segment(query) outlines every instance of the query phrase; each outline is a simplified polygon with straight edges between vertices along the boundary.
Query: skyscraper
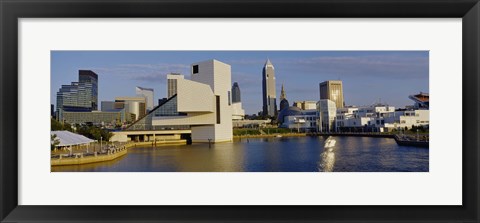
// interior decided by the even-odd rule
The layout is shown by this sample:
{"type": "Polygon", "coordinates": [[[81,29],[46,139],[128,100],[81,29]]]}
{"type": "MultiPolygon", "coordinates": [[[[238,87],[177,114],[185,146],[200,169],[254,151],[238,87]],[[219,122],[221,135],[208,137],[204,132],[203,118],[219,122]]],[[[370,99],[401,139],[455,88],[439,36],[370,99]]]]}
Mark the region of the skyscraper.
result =
{"type": "Polygon", "coordinates": [[[274,67],[272,63],[271,63],[269,59],[268,58],[263,68],[262,77],[263,100],[263,115],[270,116],[272,117],[277,115],[276,95],[275,82],[275,76],[274,67]]]}
{"type": "Polygon", "coordinates": [[[245,112],[243,108],[242,107],[241,99],[241,95],[239,86],[237,82],[234,82],[234,83],[231,90],[232,92],[232,96],[231,94],[232,100],[232,119],[235,120],[243,120],[245,116],[245,112]]]}
{"type": "Polygon", "coordinates": [[[149,88],[145,88],[137,86],[136,89],[136,95],[139,97],[144,97],[146,101],[146,110],[149,111],[153,109],[154,107],[154,89],[149,88]]]}
{"type": "Polygon", "coordinates": [[[172,73],[167,75],[167,98],[169,98],[176,94],[177,94],[177,79],[184,79],[184,75],[182,75],[178,73],[172,73]]]}
{"type": "Polygon", "coordinates": [[[242,102],[241,101],[241,95],[239,86],[237,82],[234,82],[233,86],[232,87],[232,103],[242,102]]]}
{"type": "Polygon", "coordinates": [[[82,85],[79,86],[79,96],[81,97],[85,97],[85,98],[81,100],[85,100],[91,104],[92,111],[93,110],[98,110],[98,75],[92,71],[90,70],[79,70],[79,83],[85,83],[85,93],[82,93],[82,85]],[[88,86],[87,83],[91,83],[91,86],[88,86]]]}
{"type": "Polygon", "coordinates": [[[336,106],[337,110],[339,108],[344,108],[343,85],[341,80],[329,80],[319,84],[320,90],[320,99],[328,99],[334,102],[336,106]]]}
{"type": "Polygon", "coordinates": [[[62,85],[62,86],[57,93],[57,119],[62,120],[62,113],[67,107],[69,111],[90,111],[98,109],[98,75],[90,70],[79,70],[79,82],[73,82],[69,85],[62,85]]]}

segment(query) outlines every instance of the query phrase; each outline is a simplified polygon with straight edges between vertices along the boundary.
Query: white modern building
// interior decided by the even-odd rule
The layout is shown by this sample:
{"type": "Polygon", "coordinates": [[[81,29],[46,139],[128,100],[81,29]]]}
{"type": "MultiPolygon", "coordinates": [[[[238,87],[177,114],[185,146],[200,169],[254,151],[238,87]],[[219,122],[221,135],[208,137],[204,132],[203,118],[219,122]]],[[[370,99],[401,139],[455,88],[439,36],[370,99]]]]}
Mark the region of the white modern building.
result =
{"type": "Polygon", "coordinates": [[[330,132],[335,131],[335,122],[337,111],[335,102],[331,100],[327,99],[322,99],[316,103],[317,109],[317,131],[320,132],[330,132]]]}
{"type": "Polygon", "coordinates": [[[145,99],[146,105],[146,109],[147,111],[151,111],[154,107],[154,90],[151,88],[145,88],[137,86],[136,89],[136,93],[137,97],[144,97],[145,99]]]}
{"type": "Polygon", "coordinates": [[[389,128],[390,129],[397,129],[399,128],[403,129],[407,128],[409,129],[413,127],[411,126],[429,126],[429,110],[421,109],[417,110],[396,111],[394,116],[393,117],[391,116],[387,118],[385,118],[385,127],[389,128]]]}
{"type": "Polygon", "coordinates": [[[191,129],[191,138],[192,142],[221,142],[232,141],[233,137],[232,130],[232,113],[231,90],[231,66],[215,59],[191,64],[191,76],[190,80],[181,78],[176,80],[177,94],[171,97],[162,105],[158,106],[142,119],[128,127],[126,131],[135,130],[183,129],[187,127],[191,129]]]}
{"type": "Polygon", "coordinates": [[[285,128],[294,129],[299,132],[315,132],[317,129],[317,122],[318,118],[316,109],[310,110],[303,110],[295,106],[290,107],[286,108],[281,111],[278,116],[278,122],[280,123],[280,127],[285,128]]]}
{"type": "Polygon", "coordinates": [[[337,110],[336,124],[337,124],[336,131],[365,131],[382,132],[396,130],[400,128],[405,129],[405,128],[409,129],[413,126],[429,126],[429,110],[411,110],[395,111],[395,107],[386,105],[377,104],[372,106],[360,107],[346,107],[337,110]]]}
{"type": "Polygon", "coordinates": [[[240,102],[234,102],[236,103],[232,103],[232,120],[243,120],[245,116],[245,111],[242,107],[242,103],[240,102]]]}

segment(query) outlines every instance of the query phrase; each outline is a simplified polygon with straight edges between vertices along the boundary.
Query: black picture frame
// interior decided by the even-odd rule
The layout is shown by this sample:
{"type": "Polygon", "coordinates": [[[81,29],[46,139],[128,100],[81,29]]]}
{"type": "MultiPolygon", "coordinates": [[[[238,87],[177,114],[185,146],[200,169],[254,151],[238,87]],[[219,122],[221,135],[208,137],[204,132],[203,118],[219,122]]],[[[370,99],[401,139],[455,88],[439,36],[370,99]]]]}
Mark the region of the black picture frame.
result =
{"type": "Polygon", "coordinates": [[[479,203],[480,199],[479,170],[480,159],[478,137],[480,53],[480,6],[477,0],[369,0],[365,1],[353,0],[243,0],[145,0],[141,1],[127,0],[116,1],[70,0],[0,0],[1,71],[0,80],[1,109],[0,114],[0,214],[1,222],[100,222],[185,222],[189,221],[208,222],[242,222],[246,221],[267,222],[407,222],[479,222],[479,203]],[[238,17],[263,18],[268,17],[302,18],[324,17],[347,18],[462,18],[463,70],[462,82],[463,88],[463,134],[462,138],[463,162],[463,205],[459,206],[30,206],[18,205],[18,125],[18,22],[18,18],[77,18],[75,17],[97,18],[170,17],[210,17],[215,18],[238,17]]]}

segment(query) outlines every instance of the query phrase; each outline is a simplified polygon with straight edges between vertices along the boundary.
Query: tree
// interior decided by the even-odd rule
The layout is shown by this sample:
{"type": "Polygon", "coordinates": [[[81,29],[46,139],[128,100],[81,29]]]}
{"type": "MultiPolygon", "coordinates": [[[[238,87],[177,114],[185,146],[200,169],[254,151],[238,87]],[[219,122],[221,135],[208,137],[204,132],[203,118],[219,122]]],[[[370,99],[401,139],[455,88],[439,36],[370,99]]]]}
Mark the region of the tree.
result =
{"type": "Polygon", "coordinates": [[[60,143],[59,139],[58,139],[56,134],[52,134],[54,135],[51,135],[51,150],[54,150],[56,146],[60,144],[60,143]]]}
{"type": "Polygon", "coordinates": [[[65,122],[60,122],[53,118],[51,118],[51,131],[55,131],[64,130],[71,131],[72,133],[72,128],[70,124],[65,122]]]}

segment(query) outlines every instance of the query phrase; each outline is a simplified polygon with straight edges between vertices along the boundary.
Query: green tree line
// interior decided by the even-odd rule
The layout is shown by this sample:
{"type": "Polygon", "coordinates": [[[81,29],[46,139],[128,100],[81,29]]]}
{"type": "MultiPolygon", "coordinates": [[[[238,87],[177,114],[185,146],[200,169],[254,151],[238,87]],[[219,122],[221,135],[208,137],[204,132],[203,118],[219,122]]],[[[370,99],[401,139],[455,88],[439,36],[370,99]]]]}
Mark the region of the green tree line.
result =
{"type": "Polygon", "coordinates": [[[64,130],[76,133],[84,136],[88,138],[93,139],[100,141],[102,139],[101,138],[106,141],[108,141],[112,135],[108,130],[92,125],[78,125],[72,126],[71,124],[67,123],[62,123],[58,121],[55,119],[51,118],[51,130],[54,131],[59,131],[64,130]]]}

